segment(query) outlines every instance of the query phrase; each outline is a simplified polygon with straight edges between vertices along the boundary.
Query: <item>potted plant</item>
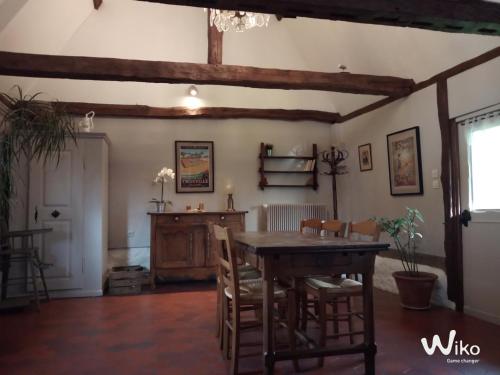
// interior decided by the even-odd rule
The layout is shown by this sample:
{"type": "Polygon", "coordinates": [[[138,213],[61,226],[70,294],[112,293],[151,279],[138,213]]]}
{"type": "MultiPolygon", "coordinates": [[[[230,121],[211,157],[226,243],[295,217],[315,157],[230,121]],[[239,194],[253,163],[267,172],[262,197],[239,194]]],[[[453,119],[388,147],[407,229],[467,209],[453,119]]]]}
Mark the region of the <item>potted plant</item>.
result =
{"type": "Polygon", "coordinates": [[[51,159],[59,160],[60,153],[65,149],[66,141],[69,139],[76,143],[74,119],[66,113],[61,105],[36,100],[39,93],[30,96],[24,95],[20,87],[16,85],[18,96],[14,97],[7,94],[0,94],[0,218],[8,224],[10,216],[10,203],[15,194],[14,187],[14,168],[17,163],[24,162],[28,163],[33,160],[45,162],[51,159]]]}
{"type": "Polygon", "coordinates": [[[402,306],[409,309],[422,310],[430,309],[430,300],[437,275],[430,273],[418,271],[417,252],[418,242],[423,238],[422,234],[418,231],[418,225],[417,221],[424,222],[422,214],[416,209],[406,208],[407,211],[405,216],[393,219],[383,218],[375,218],[382,231],[387,232],[393,239],[404,269],[393,273],[399,292],[402,306]]]}
{"type": "Polygon", "coordinates": [[[166,211],[166,204],[172,205],[172,201],[164,201],[164,187],[165,183],[171,180],[175,179],[175,174],[172,169],[165,167],[160,170],[152,182],[155,184],[161,184],[161,195],[160,200],[153,198],[150,203],[155,203],[156,205],[157,212],[161,213],[166,211]]]}

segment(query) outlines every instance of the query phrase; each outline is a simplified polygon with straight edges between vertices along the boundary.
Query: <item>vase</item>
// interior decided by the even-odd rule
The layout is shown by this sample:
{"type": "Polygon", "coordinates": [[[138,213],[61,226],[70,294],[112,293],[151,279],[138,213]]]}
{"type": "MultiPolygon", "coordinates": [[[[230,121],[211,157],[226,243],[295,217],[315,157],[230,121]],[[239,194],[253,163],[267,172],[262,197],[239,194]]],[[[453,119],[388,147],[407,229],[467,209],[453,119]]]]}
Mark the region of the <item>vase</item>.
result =
{"type": "Polygon", "coordinates": [[[162,213],[166,212],[166,202],[161,201],[155,202],[156,204],[156,209],[158,213],[162,213]]]}
{"type": "Polygon", "coordinates": [[[425,272],[419,272],[418,274],[414,274],[404,271],[393,272],[393,276],[396,282],[400,296],[401,305],[405,308],[415,310],[426,310],[430,308],[430,301],[434,285],[437,279],[437,275],[425,272]]]}

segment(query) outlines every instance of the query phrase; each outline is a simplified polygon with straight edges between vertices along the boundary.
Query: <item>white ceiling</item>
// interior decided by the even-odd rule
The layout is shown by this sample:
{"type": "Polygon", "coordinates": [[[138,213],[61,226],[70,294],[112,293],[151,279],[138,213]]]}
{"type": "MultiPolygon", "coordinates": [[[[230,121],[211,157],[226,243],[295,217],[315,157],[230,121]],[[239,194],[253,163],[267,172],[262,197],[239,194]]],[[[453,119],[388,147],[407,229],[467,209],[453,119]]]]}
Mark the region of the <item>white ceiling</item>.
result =
{"type": "MultiPolygon", "coordinates": [[[[349,72],[406,77],[420,81],[459,63],[500,45],[500,38],[338,22],[300,18],[278,21],[273,17],[269,28],[254,30],[243,33],[229,33],[224,36],[223,60],[225,64],[335,72],[339,63],[347,65],[349,72]]],[[[105,0],[98,11],[94,10],[92,0],[0,0],[0,15],[8,14],[10,18],[2,23],[0,18],[0,50],[37,53],[111,57],[151,60],[180,61],[205,63],[207,54],[206,15],[201,8],[171,6],[128,0],[105,0]]],[[[85,101],[162,106],[182,105],[187,89],[185,85],[102,82],[0,77],[0,91],[8,90],[14,84],[21,84],[26,91],[44,91],[48,97],[68,101],[85,101]]],[[[345,113],[378,99],[378,97],[309,91],[269,90],[214,86],[200,87],[200,97],[204,105],[244,107],[272,107],[328,110],[345,113]]]]}

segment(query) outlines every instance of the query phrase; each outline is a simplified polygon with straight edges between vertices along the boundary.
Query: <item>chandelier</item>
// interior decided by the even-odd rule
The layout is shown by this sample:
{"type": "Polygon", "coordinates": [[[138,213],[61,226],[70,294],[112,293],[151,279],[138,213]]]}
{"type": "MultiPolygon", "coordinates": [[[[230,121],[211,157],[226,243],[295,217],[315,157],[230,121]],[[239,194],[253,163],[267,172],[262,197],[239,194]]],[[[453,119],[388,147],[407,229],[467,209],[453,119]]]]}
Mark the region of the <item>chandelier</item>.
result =
{"type": "Polygon", "coordinates": [[[215,26],[219,32],[235,31],[240,32],[256,27],[267,27],[270,19],[270,15],[243,11],[224,10],[214,9],[209,9],[210,15],[209,19],[210,21],[210,26],[215,26]]]}

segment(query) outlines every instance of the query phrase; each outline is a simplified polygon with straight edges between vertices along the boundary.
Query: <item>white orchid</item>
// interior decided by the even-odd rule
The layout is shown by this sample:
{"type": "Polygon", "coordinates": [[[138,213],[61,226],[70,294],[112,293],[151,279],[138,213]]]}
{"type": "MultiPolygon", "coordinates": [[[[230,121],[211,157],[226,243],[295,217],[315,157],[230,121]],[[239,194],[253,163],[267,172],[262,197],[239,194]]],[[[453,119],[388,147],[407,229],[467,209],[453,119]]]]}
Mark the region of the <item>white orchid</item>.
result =
{"type": "Polygon", "coordinates": [[[160,184],[162,185],[161,194],[161,202],[163,202],[164,188],[164,184],[170,180],[168,179],[172,180],[175,179],[175,174],[172,169],[165,167],[163,167],[154,178],[153,181],[154,184],[160,184]]]}
{"type": "Polygon", "coordinates": [[[168,181],[168,177],[169,178],[173,180],[175,178],[175,174],[172,169],[165,167],[160,170],[160,171],[154,179],[153,182],[156,183],[164,183],[168,181]]]}

